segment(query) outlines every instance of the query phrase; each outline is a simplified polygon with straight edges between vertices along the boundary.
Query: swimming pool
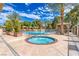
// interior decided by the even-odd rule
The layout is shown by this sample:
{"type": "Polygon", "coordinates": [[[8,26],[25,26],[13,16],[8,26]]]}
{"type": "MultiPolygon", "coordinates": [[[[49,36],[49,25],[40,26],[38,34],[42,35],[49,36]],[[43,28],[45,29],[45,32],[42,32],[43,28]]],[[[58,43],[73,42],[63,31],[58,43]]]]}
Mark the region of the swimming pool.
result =
{"type": "Polygon", "coordinates": [[[33,36],[25,40],[28,42],[34,44],[42,44],[40,45],[48,44],[56,42],[56,39],[50,37],[44,36],[33,36]]]}
{"type": "Polygon", "coordinates": [[[27,31],[23,33],[26,34],[37,35],[48,34],[50,32],[42,31],[27,31]]]}

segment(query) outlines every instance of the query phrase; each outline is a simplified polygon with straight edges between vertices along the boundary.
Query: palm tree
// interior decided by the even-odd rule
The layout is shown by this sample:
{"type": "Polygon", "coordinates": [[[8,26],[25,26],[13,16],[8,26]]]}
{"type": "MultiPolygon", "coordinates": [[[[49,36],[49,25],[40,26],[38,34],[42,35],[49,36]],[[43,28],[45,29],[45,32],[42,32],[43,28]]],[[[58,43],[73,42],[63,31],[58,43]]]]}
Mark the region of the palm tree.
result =
{"type": "Polygon", "coordinates": [[[13,13],[7,16],[10,21],[11,19],[12,25],[12,27],[14,32],[14,36],[18,36],[16,35],[20,32],[21,28],[21,24],[19,19],[19,15],[15,12],[13,12],[13,13]]]}
{"type": "Polygon", "coordinates": [[[27,21],[25,21],[23,22],[24,26],[26,26],[28,28],[32,27],[31,26],[31,22],[27,21]]]}
{"type": "Polygon", "coordinates": [[[54,19],[54,21],[52,21],[52,25],[53,29],[56,29],[56,25],[61,22],[60,21],[60,19],[61,21],[60,16],[56,16],[54,19]]]}
{"type": "Polygon", "coordinates": [[[32,22],[32,23],[35,28],[41,29],[42,25],[42,22],[39,20],[37,19],[32,22]]]}
{"type": "Polygon", "coordinates": [[[61,34],[64,34],[64,27],[63,29],[64,25],[63,26],[64,18],[64,4],[62,3],[58,3],[60,4],[48,4],[49,7],[53,9],[54,12],[60,12],[61,16],[61,34]]]}
{"type": "Polygon", "coordinates": [[[21,28],[21,22],[20,24],[19,20],[16,19],[14,23],[15,23],[13,30],[14,28],[14,36],[18,37],[17,36],[17,34],[20,32],[21,28]]]}
{"type": "Polygon", "coordinates": [[[11,20],[6,20],[5,25],[4,23],[6,32],[9,36],[9,32],[13,31],[12,30],[12,24],[11,20]]]}
{"type": "Polygon", "coordinates": [[[64,24],[63,26],[64,18],[64,4],[61,4],[61,33],[64,34],[64,24]]]}
{"type": "Polygon", "coordinates": [[[79,20],[79,5],[78,5],[74,7],[70,12],[66,14],[65,19],[66,22],[70,22],[71,24],[71,28],[73,28],[76,24],[77,26],[77,24],[79,20]]]}
{"type": "Polygon", "coordinates": [[[64,24],[63,26],[64,18],[64,8],[70,5],[75,5],[73,4],[69,4],[57,3],[59,4],[53,3],[55,4],[48,4],[48,7],[52,9],[53,12],[60,12],[61,18],[61,34],[64,34],[64,24]]]}
{"type": "Polygon", "coordinates": [[[44,22],[45,28],[48,29],[52,29],[53,25],[52,27],[52,21],[48,20],[47,20],[45,21],[44,22]]]}

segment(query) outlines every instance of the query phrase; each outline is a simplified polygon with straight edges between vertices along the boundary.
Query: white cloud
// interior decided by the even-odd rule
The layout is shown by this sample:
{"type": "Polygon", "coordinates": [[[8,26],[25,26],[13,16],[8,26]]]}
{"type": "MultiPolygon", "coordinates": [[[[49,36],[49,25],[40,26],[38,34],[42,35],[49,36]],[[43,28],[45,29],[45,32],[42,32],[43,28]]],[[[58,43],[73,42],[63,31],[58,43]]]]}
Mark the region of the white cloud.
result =
{"type": "Polygon", "coordinates": [[[68,13],[71,9],[66,9],[65,8],[64,13],[68,13]]]}
{"type": "Polygon", "coordinates": [[[32,3],[25,3],[26,6],[28,6],[32,3]]]}
{"type": "Polygon", "coordinates": [[[50,9],[46,6],[42,7],[39,7],[32,12],[34,14],[41,15],[39,16],[46,15],[50,15],[50,13],[46,13],[46,12],[50,12],[52,10],[50,9]]]}
{"type": "Polygon", "coordinates": [[[36,12],[34,11],[31,13],[36,14],[36,12]]]}
{"type": "Polygon", "coordinates": [[[3,24],[4,24],[5,20],[4,19],[0,19],[0,25],[3,24]]]}
{"type": "Polygon", "coordinates": [[[14,9],[10,6],[5,6],[4,5],[3,10],[11,11],[14,11],[14,9]]]}
{"type": "Polygon", "coordinates": [[[44,12],[49,11],[51,11],[51,9],[50,9],[46,6],[42,7],[38,7],[38,10],[40,10],[44,12]]]}
{"type": "Polygon", "coordinates": [[[8,13],[1,13],[0,18],[6,19],[6,17],[8,13]]]}
{"type": "Polygon", "coordinates": [[[0,16],[0,24],[3,24],[7,19],[7,17],[6,17],[8,13],[1,13],[0,16]]]}
{"type": "Polygon", "coordinates": [[[39,12],[42,14],[43,14],[43,12],[39,12]]]}
{"type": "Polygon", "coordinates": [[[37,15],[31,14],[22,13],[19,13],[20,16],[22,16],[34,19],[39,19],[41,18],[37,15]]]}
{"type": "Polygon", "coordinates": [[[48,10],[50,8],[46,7],[45,9],[48,10]]]}
{"type": "Polygon", "coordinates": [[[65,7],[64,12],[67,13],[72,9],[75,7],[73,5],[69,5],[65,7]]]}
{"type": "Polygon", "coordinates": [[[42,10],[43,8],[44,7],[39,7],[38,10],[42,10]]]}
{"type": "Polygon", "coordinates": [[[10,3],[8,4],[11,5],[11,6],[16,7],[14,4],[10,3]]]}
{"type": "Polygon", "coordinates": [[[48,17],[43,17],[43,19],[45,19],[50,20],[54,18],[55,17],[50,16],[48,17]]]}

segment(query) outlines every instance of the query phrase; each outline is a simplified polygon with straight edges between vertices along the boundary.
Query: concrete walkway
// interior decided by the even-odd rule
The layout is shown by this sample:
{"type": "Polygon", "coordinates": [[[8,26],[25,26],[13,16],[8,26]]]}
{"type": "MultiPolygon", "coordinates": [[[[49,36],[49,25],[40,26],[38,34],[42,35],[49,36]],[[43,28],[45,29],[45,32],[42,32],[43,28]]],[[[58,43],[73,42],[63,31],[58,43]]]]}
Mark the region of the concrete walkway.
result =
{"type": "Polygon", "coordinates": [[[7,46],[3,41],[1,37],[0,38],[0,56],[13,56],[13,55],[10,50],[7,46]]]}
{"type": "Polygon", "coordinates": [[[15,37],[6,35],[3,36],[7,38],[4,38],[11,46],[20,56],[67,56],[68,48],[68,44],[67,40],[68,40],[67,36],[62,35],[58,35],[52,34],[50,35],[44,35],[47,36],[52,37],[57,39],[57,42],[52,44],[45,45],[41,45],[31,44],[25,41],[25,39],[26,39],[30,36],[28,35],[20,37],[15,37]],[[9,40],[9,38],[10,38],[10,39],[9,40]],[[19,39],[20,38],[20,41],[19,39]],[[62,39],[61,40],[61,38],[62,38],[62,39]],[[15,40],[16,40],[16,41],[15,42],[15,40]]]}
{"type": "Polygon", "coordinates": [[[18,54],[9,44],[5,41],[4,36],[3,38],[0,34],[0,56],[18,56],[18,54]]]}
{"type": "Polygon", "coordinates": [[[56,38],[57,40],[57,42],[53,44],[45,45],[34,45],[27,42],[26,43],[24,39],[28,38],[29,36],[18,37],[16,38],[11,36],[5,35],[0,36],[0,56],[19,56],[17,55],[26,56],[40,56],[38,55],[43,56],[79,56],[79,38],[77,37],[75,37],[77,36],[72,34],[72,33],[69,33],[69,36],[59,35],[52,35],[54,34],[50,35],[47,35],[47,36],[56,38]]]}
{"type": "Polygon", "coordinates": [[[68,55],[71,56],[79,56],[79,38],[75,35],[74,35],[71,33],[69,33],[69,37],[68,44],[68,55]]]}

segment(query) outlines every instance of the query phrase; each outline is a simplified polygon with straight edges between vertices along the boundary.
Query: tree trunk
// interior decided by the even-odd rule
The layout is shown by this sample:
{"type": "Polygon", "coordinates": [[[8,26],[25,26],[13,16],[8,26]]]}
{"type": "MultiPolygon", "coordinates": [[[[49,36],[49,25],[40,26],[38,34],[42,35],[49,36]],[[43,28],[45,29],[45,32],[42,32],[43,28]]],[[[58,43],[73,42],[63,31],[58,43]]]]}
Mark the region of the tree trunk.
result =
{"type": "Polygon", "coordinates": [[[10,32],[6,31],[6,34],[9,35],[10,35],[10,32]]]}
{"type": "Polygon", "coordinates": [[[63,21],[64,23],[64,4],[61,4],[61,34],[64,34],[64,26],[63,21]]]}
{"type": "Polygon", "coordinates": [[[18,36],[16,31],[15,33],[14,31],[14,36],[17,37],[18,36]]]}

